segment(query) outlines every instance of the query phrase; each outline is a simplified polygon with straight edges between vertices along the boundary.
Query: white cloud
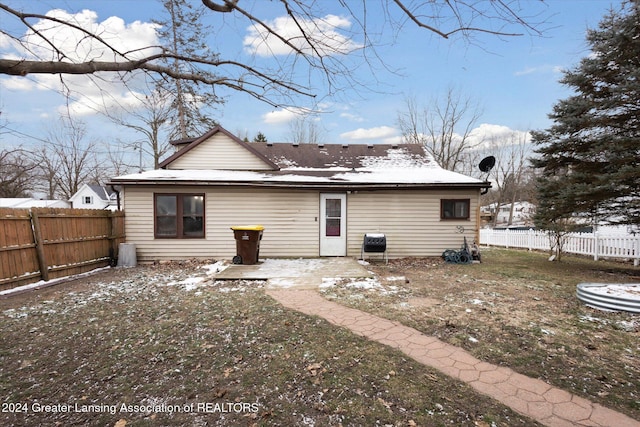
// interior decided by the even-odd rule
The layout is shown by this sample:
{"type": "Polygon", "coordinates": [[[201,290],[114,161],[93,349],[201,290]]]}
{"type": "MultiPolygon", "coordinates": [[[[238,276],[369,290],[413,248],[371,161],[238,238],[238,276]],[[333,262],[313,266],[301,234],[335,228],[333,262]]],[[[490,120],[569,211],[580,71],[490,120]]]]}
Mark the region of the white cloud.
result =
{"type": "Polygon", "coordinates": [[[23,77],[10,77],[6,78],[0,79],[0,86],[1,86],[9,90],[24,91],[29,91],[37,88],[37,85],[32,81],[23,77]]]}
{"type": "Polygon", "coordinates": [[[341,138],[354,141],[364,140],[381,139],[387,139],[392,138],[397,136],[398,130],[392,127],[386,126],[381,126],[367,129],[363,128],[359,128],[353,131],[351,131],[340,134],[341,138]]]}
{"type": "MultiPolygon", "coordinates": [[[[310,48],[307,38],[311,40],[313,44],[321,55],[346,54],[362,47],[362,44],[357,43],[348,37],[340,33],[339,30],[346,30],[351,27],[351,23],[348,19],[334,15],[326,15],[325,17],[312,20],[299,19],[295,21],[289,16],[279,17],[271,21],[265,21],[266,25],[281,36],[298,49],[312,56],[318,54],[310,48]],[[304,29],[307,39],[301,32],[300,27],[304,29]]],[[[263,56],[286,55],[293,52],[292,48],[276,37],[271,34],[262,26],[255,25],[248,28],[248,34],[244,37],[243,45],[248,53],[263,56]]]]}
{"type": "Polygon", "coordinates": [[[344,112],[345,113],[340,113],[340,117],[344,118],[352,122],[364,122],[365,120],[362,116],[355,114],[344,112]]]}
{"type": "Polygon", "coordinates": [[[561,66],[545,64],[546,65],[542,65],[534,67],[527,67],[521,70],[514,72],[514,76],[523,76],[533,74],[557,73],[561,72],[563,68],[561,66]]]}
{"type": "Polygon", "coordinates": [[[267,113],[262,116],[264,123],[271,124],[277,124],[288,123],[296,117],[296,114],[289,110],[283,109],[281,110],[272,111],[267,113]]]}
{"type": "MultiPolygon", "coordinates": [[[[482,150],[499,148],[500,147],[518,144],[523,141],[529,144],[531,136],[529,132],[509,128],[508,126],[486,123],[482,123],[477,127],[472,129],[468,134],[465,142],[470,148],[482,150]]],[[[454,133],[451,139],[457,144],[461,143],[463,139],[462,134],[454,133]]],[[[431,136],[424,134],[418,134],[418,140],[431,141],[431,136]]],[[[402,137],[398,137],[398,143],[405,143],[402,137]]]]}
{"type": "MultiPolygon", "coordinates": [[[[64,60],[69,62],[104,61],[125,61],[124,57],[113,52],[106,44],[132,60],[147,56],[158,51],[158,39],[156,31],[160,27],[155,23],[137,21],[128,24],[115,15],[100,22],[97,13],[86,9],[74,14],[60,9],[47,11],[47,16],[67,22],[101,38],[104,43],[89,37],[81,30],[44,19],[33,24],[35,29],[49,40],[64,56],[64,60]]],[[[94,114],[101,109],[122,105],[128,106],[135,105],[135,94],[122,83],[121,77],[113,73],[96,73],[92,75],[64,75],[64,88],[58,75],[31,75],[31,83],[26,79],[20,84],[12,79],[3,79],[1,84],[5,87],[23,91],[37,89],[53,90],[70,94],[71,102],[71,111],[80,114],[94,114]]],[[[57,53],[30,29],[22,37],[24,46],[13,43],[2,42],[4,57],[14,57],[32,60],[58,60],[57,53]]],[[[129,73],[127,77],[130,87],[134,82],[143,75],[139,73],[129,73]]]]}
{"type": "Polygon", "coordinates": [[[267,113],[262,116],[264,123],[269,124],[284,124],[313,113],[313,111],[307,108],[285,108],[273,111],[267,113]]]}
{"type": "Polygon", "coordinates": [[[97,111],[105,110],[119,107],[123,107],[127,109],[133,109],[141,106],[144,95],[133,92],[125,91],[119,93],[115,92],[107,94],[103,93],[97,93],[85,94],[82,98],[72,102],[67,105],[60,106],[58,109],[59,113],[63,114],[68,111],[74,114],[81,116],[96,114],[97,111]]]}
{"type": "Polygon", "coordinates": [[[517,76],[521,76],[531,74],[536,72],[537,70],[536,68],[532,67],[527,67],[527,68],[515,72],[514,75],[517,76]]]}
{"type": "Polygon", "coordinates": [[[530,142],[530,135],[528,131],[515,130],[503,125],[483,123],[471,131],[468,136],[471,146],[482,148],[488,148],[506,145],[510,145],[518,143],[523,140],[526,142],[530,142]]]}
{"type": "MultiPolygon", "coordinates": [[[[41,20],[34,24],[34,28],[60,50],[70,62],[74,62],[94,60],[107,61],[123,61],[124,57],[113,54],[111,47],[123,54],[131,53],[126,56],[136,59],[158,52],[159,48],[150,46],[158,46],[156,30],[160,27],[156,24],[137,21],[127,25],[122,18],[112,16],[99,23],[96,12],[86,9],[76,14],[72,14],[60,9],[55,9],[47,12],[46,16],[67,22],[88,32],[97,35],[104,43],[88,36],[84,31],[48,20],[41,20]]],[[[40,37],[30,30],[25,35],[25,41],[31,52],[23,52],[26,58],[50,60],[56,58],[49,44],[44,42],[40,37]]]]}

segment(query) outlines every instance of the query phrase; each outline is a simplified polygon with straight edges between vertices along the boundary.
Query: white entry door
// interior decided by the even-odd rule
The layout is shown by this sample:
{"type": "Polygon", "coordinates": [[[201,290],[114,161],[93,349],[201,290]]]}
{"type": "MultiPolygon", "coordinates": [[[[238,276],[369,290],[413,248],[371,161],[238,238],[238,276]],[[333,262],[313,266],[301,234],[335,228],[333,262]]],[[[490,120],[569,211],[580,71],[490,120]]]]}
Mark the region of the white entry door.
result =
{"type": "Polygon", "coordinates": [[[346,256],[346,248],[347,244],[346,233],[346,194],[336,194],[324,193],[320,195],[320,256],[346,256]]]}

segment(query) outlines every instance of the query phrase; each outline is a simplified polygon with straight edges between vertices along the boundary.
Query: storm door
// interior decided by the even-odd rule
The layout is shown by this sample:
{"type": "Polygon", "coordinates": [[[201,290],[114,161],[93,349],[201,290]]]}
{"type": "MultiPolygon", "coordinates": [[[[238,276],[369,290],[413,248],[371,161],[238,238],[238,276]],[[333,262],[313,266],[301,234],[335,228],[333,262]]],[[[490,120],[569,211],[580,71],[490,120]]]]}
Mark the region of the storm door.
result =
{"type": "Polygon", "coordinates": [[[346,256],[347,239],[346,238],[346,194],[334,194],[324,193],[320,195],[320,256],[346,256]]]}

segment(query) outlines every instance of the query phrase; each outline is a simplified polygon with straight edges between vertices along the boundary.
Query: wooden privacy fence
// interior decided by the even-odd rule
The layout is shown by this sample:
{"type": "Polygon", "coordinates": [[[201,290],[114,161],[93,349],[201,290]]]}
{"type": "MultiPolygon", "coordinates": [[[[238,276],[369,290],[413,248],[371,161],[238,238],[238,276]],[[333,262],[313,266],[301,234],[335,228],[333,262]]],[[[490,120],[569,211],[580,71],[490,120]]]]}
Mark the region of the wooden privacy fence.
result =
{"type": "Polygon", "coordinates": [[[107,266],[117,258],[118,244],[124,242],[124,211],[113,212],[100,210],[45,208],[34,208],[30,209],[0,209],[0,291],[43,280],[48,280],[81,273],[97,268],[107,266]]]}
{"type": "MultiPolygon", "coordinates": [[[[632,259],[636,267],[640,264],[640,235],[624,235],[620,236],[597,233],[570,233],[563,247],[563,252],[591,256],[596,260],[603,258],[632,259]]],[[[484,245],[502,246],[516,248],[525,248],[531,250],[550,250],[551,243],[547,230],[508,230],[480,229],[480,243],[484,245]]]]}

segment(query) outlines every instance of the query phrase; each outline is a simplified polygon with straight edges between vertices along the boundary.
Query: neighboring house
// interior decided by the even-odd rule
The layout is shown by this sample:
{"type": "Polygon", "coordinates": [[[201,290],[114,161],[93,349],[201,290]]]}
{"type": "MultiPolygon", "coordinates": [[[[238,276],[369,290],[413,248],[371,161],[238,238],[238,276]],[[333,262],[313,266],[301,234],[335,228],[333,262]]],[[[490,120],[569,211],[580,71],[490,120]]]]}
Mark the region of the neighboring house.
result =
{"type": "Polygon", "coordinates": [[[31,198],[0,198],[0,208],[5,208],[28,209],[33,207],[44,208],[70,208],[71,206],[69,202],[61,200],[42,200],[31,198]]]}
{"type": "Polygon", "coordinates": [[[84,184],[70,199],[73,208],[80,209],[116,209],[117,202],[116,197],[116,192],[109,187],[93,184],[84,184]]]}
{"type": "Polygon", "coordinates": [[[526,201],[518,201],[513,204],[513,214],[511,215],[511,203],[507,204],[503,204],[496,210],[497,203],[494,203],[481,207],[481,214],[488,219],[488,221],[492,226],[495,219],[495,226],[503,226],[507,225],[512,226],[534,226],[534,221],[533,221],[536,210],[536,205],[526,201]],[[511,223],[509,223],[510,216],[511,218],[511,223]],[[497,220],[495,217],[497,214],[497,220]]]}
{"type": "Polygon", "coordinates": [[[245,143],[221,127],[217,127],[201,137],[177,142],[178,151],[161,163],[161,169],[112,178],[109,184],[118,186],[124,204],[127,242],[136,244],[138,261],[193,258],[232,258],[236,253],[234,236],[230,227],[235,225],[262,224],[265,228],[260,250],[260,257],[360,256],[364,233],[385,233],[389,257],[438,256],[447,248],[460,248],[465,236],[471,243],[476,237],[479,226],[479,191],[491,184],[443,169],[418,145],[327,145],[268,143],[245,143]]]}

